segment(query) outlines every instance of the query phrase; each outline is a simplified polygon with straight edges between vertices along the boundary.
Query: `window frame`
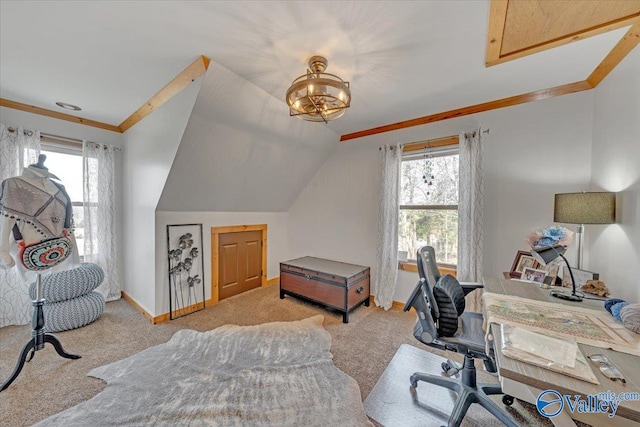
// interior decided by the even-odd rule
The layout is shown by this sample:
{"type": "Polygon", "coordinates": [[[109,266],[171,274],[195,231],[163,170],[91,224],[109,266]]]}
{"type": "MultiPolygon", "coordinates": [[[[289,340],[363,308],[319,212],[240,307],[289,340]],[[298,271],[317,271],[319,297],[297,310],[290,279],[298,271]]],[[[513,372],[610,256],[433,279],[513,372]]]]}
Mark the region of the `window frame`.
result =
{"type": "MultiPolygon", "coordinates": [[[[423,141],[404,145],[402,149],[402,157],[401,162],[417,160],[420,155],[426,152],[440,157],[456,155],[459,155],[459,137],[456,135],[427,141],[423,141]]],[[[453,210],[458,211],[459,204],[451,205],[404,205],[400,204],[397,211],[408,210],[429,211],[440,210],[453,210]]],[[[417,259],[408,257],[407,261],[398,263],[398,269],[417,272],[417,259]]],[[[439,261],[438,266],[442,274],[451,274],[455,276],[457,269],[457,264],[441,263],[439,261]]],[[[399,183],[402,185],[402,176],[399,183]]]]}
{"type": "MultiPolygon", "coordinates": [[[[41,135],[40,142],[40,150],[41,154],[45,154],[42,152],[49,152],[68,155],[74,155],[82,158],[83,154],[83,147],[81,142],[77,142],[41,135]]],[[[71,201],[72,207],[80,207],[84,208],[85,204],[82,200],[80,201],[71,201]]],[[[80,262],[84,262],[84,255],[79,255],[80,262]]],[[[84,180],[84,176],[80,177],[84,180]]]]}

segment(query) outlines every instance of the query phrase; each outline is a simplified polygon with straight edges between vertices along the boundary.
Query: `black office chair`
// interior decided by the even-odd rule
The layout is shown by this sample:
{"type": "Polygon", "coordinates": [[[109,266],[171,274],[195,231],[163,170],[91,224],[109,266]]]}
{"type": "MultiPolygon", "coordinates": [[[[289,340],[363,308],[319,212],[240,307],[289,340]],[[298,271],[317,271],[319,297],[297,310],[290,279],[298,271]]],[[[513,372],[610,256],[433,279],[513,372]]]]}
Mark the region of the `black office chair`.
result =
{"type": "MultiPolygon", "coordinates": [[[[482,284],[476,283],[461,284],[451,275],[441,276],[437,267],[434,248],[426,246],[417,250],[417,260],[420,280],[404,307],[405,312],[413,307],[419,316],[414,329],[414,337],[428,346],[464,354],[464,363],[461,368],[449,360],[441,365],[443,369],[450,376],[462,371],[461,379],[449,378],[417,372],[411,376],[410,381],[414,393],[420,380],[455,391],[458,397],[448,422],[448,427],[456,427],[460,425],[471,403],[478,403],[507,426],[514,427],[519,426],[504,410],[487,396],[502,393],[501,386],[494,384],[477,383],[474,359],[484,360],[486,370],[494,373],[496,369],[492,356],[486,352],[485,333],[482,328],[483,322],[482,313],[464,312],[465,304],[464,296],[476,289],[482,288],[482,284]]],[[[502,402],[510,406],[513,402],[513,397],[505,395],[502,402]]]]}

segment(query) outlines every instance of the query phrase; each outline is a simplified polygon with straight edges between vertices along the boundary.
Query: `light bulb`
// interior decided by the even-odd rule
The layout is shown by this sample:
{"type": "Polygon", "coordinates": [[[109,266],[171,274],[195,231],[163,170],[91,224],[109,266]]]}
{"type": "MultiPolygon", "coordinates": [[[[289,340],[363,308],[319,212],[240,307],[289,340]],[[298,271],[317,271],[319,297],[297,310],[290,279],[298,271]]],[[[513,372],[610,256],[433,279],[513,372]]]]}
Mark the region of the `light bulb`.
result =
{"type": "Polygon", "coordinates": [[[309,86],[308,84],[308,91],[309,93],[313,93],[314,89],[314,87],[311,83],[309,86]]]}
{"type": "Polygon", "coordinates": [[[340,101],[344,101],[344,93],[343,91],[339,91],[338,97],[340,101]]]}

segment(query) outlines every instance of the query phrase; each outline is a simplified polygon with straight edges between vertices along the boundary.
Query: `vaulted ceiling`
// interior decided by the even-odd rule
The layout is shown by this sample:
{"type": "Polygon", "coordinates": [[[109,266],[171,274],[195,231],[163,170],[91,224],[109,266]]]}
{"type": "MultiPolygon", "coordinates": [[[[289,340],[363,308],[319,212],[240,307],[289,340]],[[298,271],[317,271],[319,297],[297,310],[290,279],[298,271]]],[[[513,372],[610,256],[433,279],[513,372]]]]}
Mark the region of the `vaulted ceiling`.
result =
{"type": "MultiPolygon", "coordinates": [[[[485,68],[485,57],[490,1],[345,1],[341,2],[247,1],[141,1],[137,2],[19,1],[3,0],[0,5],[0,97],[49,109],[56,109],[55,102],[61,101],[82,106],[80,116],[117,125],[143,104],[177,74],[200,55],[205,55],[283,104],[285,90],[294,78],[304,73],[308,56],[320,53],[329,59],[328,71],[350,81],[353,95],[352,105],[343,118],[326,125],[338,135],[501,98],[584,80],[622,37],[628,27],[623,27],[582,40],[494,66],[485,68]]],[[[252,99],[230,95],[224,102],[264,102],[263,96],[252,99]]],[[[306,122],[305,126],[325,126],[306,122]]]]}

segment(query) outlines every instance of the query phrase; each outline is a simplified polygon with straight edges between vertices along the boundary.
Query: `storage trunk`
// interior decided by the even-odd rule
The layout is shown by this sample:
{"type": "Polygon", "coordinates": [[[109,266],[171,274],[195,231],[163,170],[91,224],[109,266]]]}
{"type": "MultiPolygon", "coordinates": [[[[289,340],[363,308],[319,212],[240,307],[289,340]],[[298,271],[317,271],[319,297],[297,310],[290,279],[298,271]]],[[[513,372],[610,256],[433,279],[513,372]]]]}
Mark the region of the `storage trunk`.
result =
{"type": "Polygon", "coordinates": [[[350,264],[313,257],[304,257],[280,263],[280,299],[287,295],[307,300],[335,309],[343,313],[343,322],[348,323],[349,312],[363,303],[369,307],[370,287],[370,271],[369,267],[350,264]]]}

